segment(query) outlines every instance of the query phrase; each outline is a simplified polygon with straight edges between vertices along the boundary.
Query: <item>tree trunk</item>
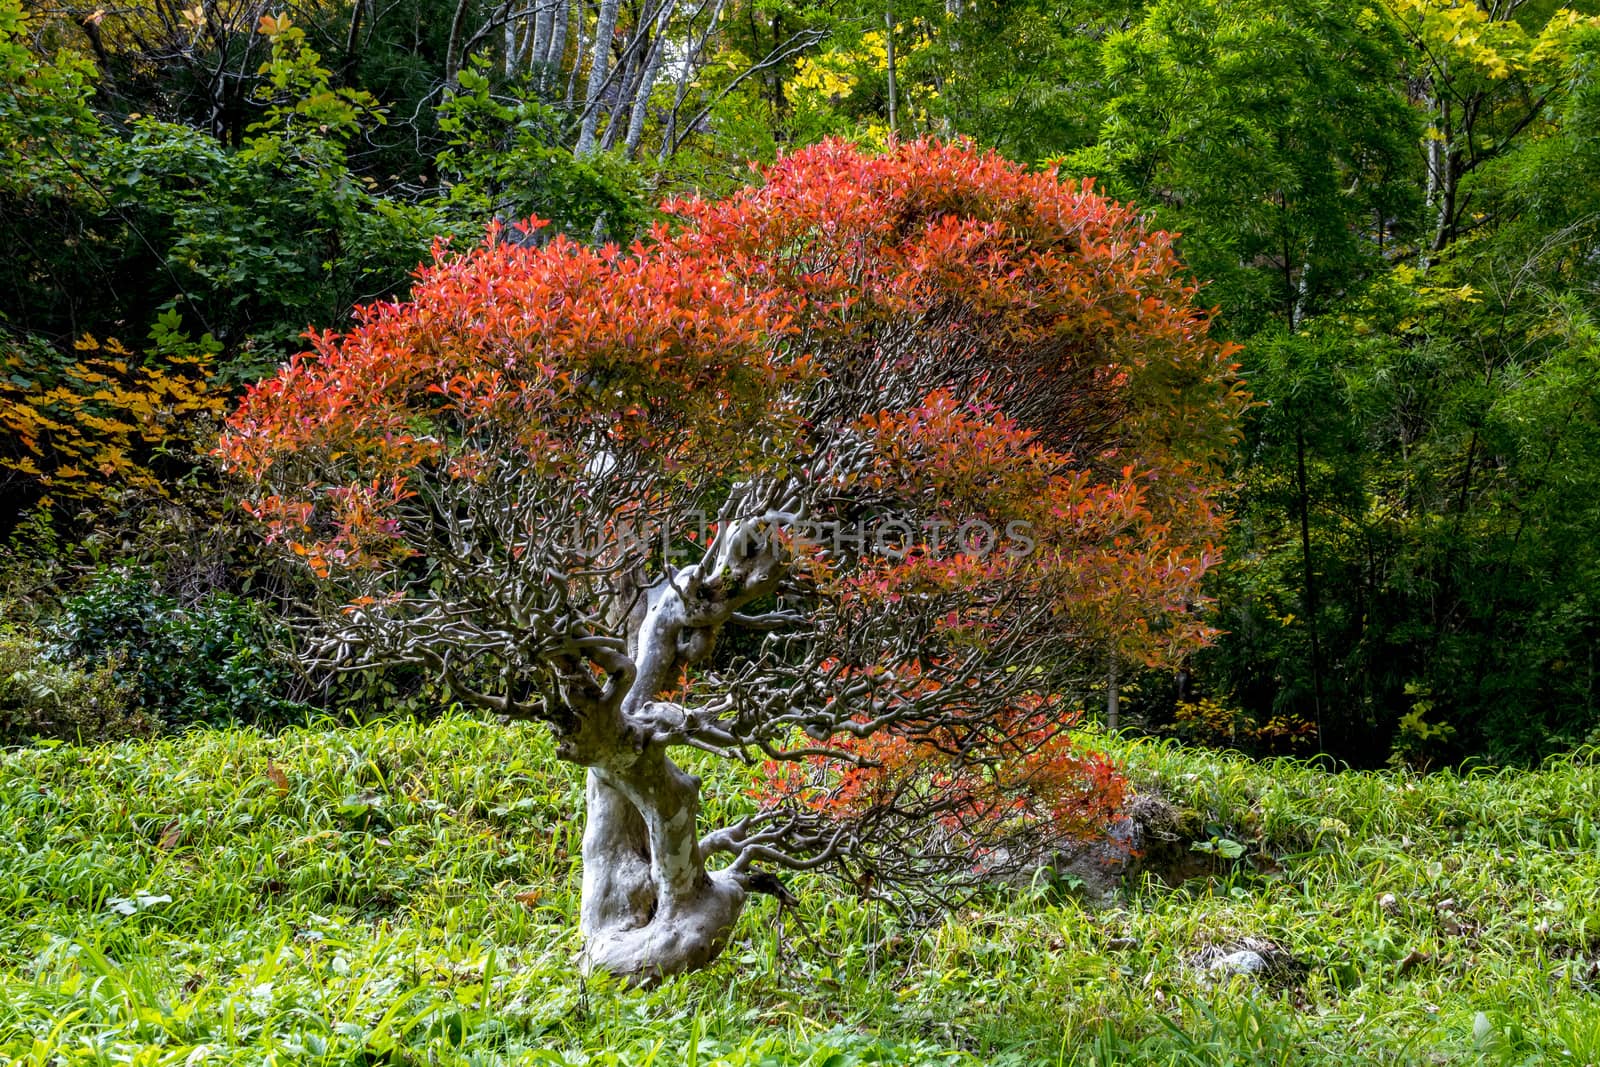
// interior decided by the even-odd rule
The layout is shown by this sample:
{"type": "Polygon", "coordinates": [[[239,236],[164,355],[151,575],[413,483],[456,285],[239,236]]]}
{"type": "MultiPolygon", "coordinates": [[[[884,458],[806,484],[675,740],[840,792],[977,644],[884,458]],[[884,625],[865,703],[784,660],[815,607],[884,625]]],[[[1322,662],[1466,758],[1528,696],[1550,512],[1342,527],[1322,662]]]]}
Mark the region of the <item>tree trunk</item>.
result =
{"type": "Polygon", "coordinates": [[[462,57],[462,44],[465,31],[466,18],[470,5],[470,0],[458,0],[453,15],[446,48],[444,75],[444,89],[447,96],[453,95],[458,85],[458,80],[462,57]]]}
{"type": "MultiPolygon", "coordinates": [[[[673,155],[678,138],[678,119],[688,92],[694,70],[706,45],[716,28],[726,0],[715,0],[707,26],[679,65],[673,103],[667,114],[658,160],[664,163],[673,155]]],[[[699,12],[698,8],[690,17],[691,27],[699,12]]]]}
{"type": "Polygon", "coordinates": [[[897,138],[897,78],[895,48],[895,19],[892,2],[885,7],[885,48],[886,52],[888,129],[891,142],[897,138]]]}
{"type": "Polygon", "coordinates": [[[1318,617],[1318,600],[1309,523],[1309,495],[1306,458],[1306,443],[1303,429],[1296,429],[1296,471],[1299,520],[1304,577],[1306,615],[1310,642],[1314,711],[1318,750],[1323,752],[1322,719],[1323,691],[1323,670],[1318,617]]]}
{"type": "Polygon", "coordinates": [[[576,89],[583,66],[582,58],[588,43],[583,4],[574,4],[577,33],[575,39],[575,57],[566,86],[564,108],[570,112],[575,105],[576,89]]]}
{"type": "Polygon", "coordinates": [[[758,546],[734,528],[720,532],[702,563],[682,569],[642,590],[627,621],[628,649],[634,671],[612,714],[591,714],[586,729],[566,740],[566,756],[588,766],[580,926],[584,941],[583,968],[608,972],[635,984],[703,967],[724,949],[745,901],[751,875],[742,856],[718,872],[708,872],[699,832],[700,780],[675,766],[662,739],[686,722],[686,710],[657,700],[688,668],[711,654],[718,630],[742,604],[772,591],[781,573],[767,546],[758,546]]]}
{"type": "Polygon", "coordinates": [[[343,61],[340,67],[342,80],[347,84],[355,84],[360,62],[359,37],[367,5],[366,0],[357,0],[352,6],[350,19],[347,29],[343,61]]]}
{"type": "Polygon", "coordinates": [[[641,27],[640,31],[628,44],[620,58],[620,66],[612,72],[611,79],[614,84],[612,105],[607,109],[608,115],[605,133],[599,140],[600,148],[605,151],[611,151],[621,136],[643,70],[642,51],[648,48],[645,29],[641,27]]]}
{"type": "Polygon", "coordinates": [[[697,835],[699,782],[658,751],[646,751],[630,764],[618,767],[591,767],[588,772],[580,927],[584,942],[583,970],[601,970],[636,983],[704,967],[724,949],[747,896],[736,876],[706,872],[697,835]]]}
{"type": "Polygon", "coordinates": [[[611,50],[620,5],[619,0],[601,0],[592,48],[591,64],[585,98],[585,108],[574,152],[580,157],[592,154],[596,147],[596,137],[600,114],[599,97],[607,84],[610,71],[611,50]]]}
{"type": "MultiPolygon", "coordinates": [[[[1460,173],[1459,153],[1456,145],[1451,100],[1442,86],[1436,90],[1435,109],[1436,128],[1429,131],[1427,176],[1426,207],[1432,216],[1433,232],[1421,256],[1423,268],[1431,267],[1437,258],[1437,254],[1447,246],[1452,238],[1460,173]]],[[[1443,68],[1439,78],[1443,80],[1443,68]]]]}
{"type": "Polygon", "coordinates": [[[1106,715],[1106,728],[1109,733],[1116,733],[1120,727],[1120,688],[1119,665],[1113,653],[1108,672],[1106,715]]]}
{"type": "Polygon", "coordinates": [[[535,59],[545,67],[540,74],[539,85],[544,92],[549,93],[552,86],[558,85],[564,59],[569,25],[571,21],[571,10],[567,0],[559,0],[552,13],[550,30],[544,52],[535,59]]]}
{"type": "MultiPolygon", "coordinates": [[[[556,14],[556,0],[541,0],[539,7],[532,20],[531,31],[524,39],[521,69],[531,70],[536,66],[544,63],[556,14]]],[[[542,69],[539,74],[542,83],[543,75],[542,69]]]]}
{"type": "Polygon", "coordinates": [[[626,156],[631,160],[636,154],[643,134],[650,98],[653,92],[665,51],[668,26],[677,5],[677,0],[667,0],[662,5],[656,29],[640,84],[633,98],[625,144],[626,156]]]}

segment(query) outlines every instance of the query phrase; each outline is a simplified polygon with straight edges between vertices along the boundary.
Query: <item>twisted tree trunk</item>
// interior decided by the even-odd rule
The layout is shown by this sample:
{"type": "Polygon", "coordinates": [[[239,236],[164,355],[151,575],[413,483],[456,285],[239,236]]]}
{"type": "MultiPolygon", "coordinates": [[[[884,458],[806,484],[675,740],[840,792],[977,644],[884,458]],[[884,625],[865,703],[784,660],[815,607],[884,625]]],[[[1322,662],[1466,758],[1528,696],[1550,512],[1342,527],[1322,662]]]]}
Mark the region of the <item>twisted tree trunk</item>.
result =
{"type": "Polygon", "coordinates": [[[747,896],[740,876],[731,872],[707,872],[697,836],[700,780],[680,769],[660,751],[646,751],[630,763],[612,767],[591,767],[588,772],[580,927],[584,942],[584,970],[600,969],[634,982],[701,968],[717,956],[726,945],[747,896]]]}
{"type": "Polygon", "coordinates": [[[751,872],[744,856],[715,873],[707,869],[705,859],[718,846],[699,837],[700,780],[678,767],[668,755],[670,738],[681,737],[697,713],[659,697],[691,667],[710,656],[722,628],[742,606],[774,589],[785,568],[777,544],[752,536],[753,521],[733,524],[717,538],[700,563],[679,569],[639,591],[627,621],[628,653],[635,670],[613,713],[587,714],[581,734],[569,740],[569,756],[588,766],[580,927],[585,943],[583,965],[638,982],[703,967],[725,948],[749,891],[751,872]]]}

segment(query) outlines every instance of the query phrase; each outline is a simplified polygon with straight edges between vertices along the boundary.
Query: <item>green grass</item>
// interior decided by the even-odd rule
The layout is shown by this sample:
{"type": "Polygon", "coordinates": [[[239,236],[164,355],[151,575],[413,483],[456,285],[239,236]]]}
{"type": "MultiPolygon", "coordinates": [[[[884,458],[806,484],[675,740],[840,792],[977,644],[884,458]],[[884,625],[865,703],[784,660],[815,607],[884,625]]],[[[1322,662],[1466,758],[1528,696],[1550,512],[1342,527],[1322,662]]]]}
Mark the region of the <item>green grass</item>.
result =
{"type": "Polygon", "coordinates": [[[644,992],[579,980],[574,972],[579,793],[577,772],[555,764],[539,732],[450,717],[435,723],[298,731],[270,739],[251,731],[200,733],[160,743],[18,751],[0,757],[0,1053],[23,1063],[649,1064],[1064,1063],[1600,1063],[1600,768],[1576,759],[1533,772],[1459,776],[1330,775],[1292,764],[1252,764],[1155,745],[1117,746],[1136,781],[1169,794],[1197,828],[1250,846],[1217,877],[1172,890],[1145,884],[1116,909],[1092,911],[1057,893],[1024,894],[918,927],[847,896],[825,878],[796,880],[802,915],[780,916],[765,897],[747,912],[737,941],[712,969],[644,992]],[[1247,937],[1270,940],[1295,963],[1267,980],[1213,978],[1193,963],[1199,952],[1247,937]]]}

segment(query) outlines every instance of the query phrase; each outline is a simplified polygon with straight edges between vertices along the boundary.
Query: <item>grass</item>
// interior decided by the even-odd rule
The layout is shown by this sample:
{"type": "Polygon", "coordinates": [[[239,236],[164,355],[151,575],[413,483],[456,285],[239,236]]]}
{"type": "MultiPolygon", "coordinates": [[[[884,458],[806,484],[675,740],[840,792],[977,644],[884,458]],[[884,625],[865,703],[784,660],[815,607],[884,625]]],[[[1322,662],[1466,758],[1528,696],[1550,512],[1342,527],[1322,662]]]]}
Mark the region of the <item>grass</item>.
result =
{"type": "Polygon", "coordinates": [[[1117,745],[1136,782],[1168,794],[1202,835],[1247,846],[1214,877],[1179,887],[1135,886],[1120,907],[1092,911],[1058,891],[1024,893],[916,927],[817,878],[796,880],[801,915],[779,915],[768,898],[749,909],[736,942],[712,969],[641,992],[575,976],[580,783],[537,732],[449,716],[434,723],[294,731],[273,739],[248,730],[202,733],[156,743],[14,751],[0,759],[0,1053],[23,1064],[329,1063],[334,1064],[891,1064],[1600,1063],[1600,767],[1577,757],[1534,772],[1419,777],[1324,773],[1291,763],[1253,764],[1151,744],[1117,745]],[[1264,939],[1288,955],[1269,977],[1220,978],[1195,964],[1204,950],[1264,939]]]}

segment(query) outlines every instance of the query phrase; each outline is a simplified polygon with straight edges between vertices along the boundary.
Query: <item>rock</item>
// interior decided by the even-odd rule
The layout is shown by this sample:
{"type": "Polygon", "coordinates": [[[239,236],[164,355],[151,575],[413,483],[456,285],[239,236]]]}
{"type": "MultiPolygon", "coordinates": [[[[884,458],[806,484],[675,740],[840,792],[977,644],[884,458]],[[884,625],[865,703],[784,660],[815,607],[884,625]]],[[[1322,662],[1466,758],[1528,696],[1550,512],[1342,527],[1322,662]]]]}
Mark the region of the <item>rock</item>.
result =
{"type": "Polygon", "coordinates": [[[1102,906],[1114,902],[1119,889],[1135,882],[1142,874],[1151,874],[1171,887],[1214,870],[1213,858],[1192,850],[1193,837],[1185,831],[1181,812],[1156,794],[1137,794],[1130,799],[1102,837],[1064,845],[1059,842],[1030,856],[1004,849],[989,857],[987,876],[992,882],[1022,888],[1039,885],[1043,881],[1068,887],[1087,903],[1102,906]]]}
{"type": "Polygon", "coordinates": [[[1268,961],[1263,955],[1251,950],[1238,950],[1215,959],[1207,967],[1210,972],[1243,975],[1252,975],[1265,971],[1268,967],[1268,961]]]}
{"type": "Polygon", "coordinates": [[[1103,902],[1113,896],[1125,878],[1133,873],[1138,863],[1145,832],[1144,827],[1131,815],[1113,824],[1104,840],[1086,842],[1071,849],[1063,849],[1047,864],[1056,880],[1071,885],[1083,896],[1096,902],[1103,902]]]}
{"type": "Polygon", "coordinates": [[[1305,969],[1289,952],[1273,942],[1264,938],[1247,937],[1227,944],[1205,948],[1192,957],[1191,964],[1211,979],[1224,979],[1236,976],[1249,976],[1273,982],[1291,981],[1305,969]]]}

